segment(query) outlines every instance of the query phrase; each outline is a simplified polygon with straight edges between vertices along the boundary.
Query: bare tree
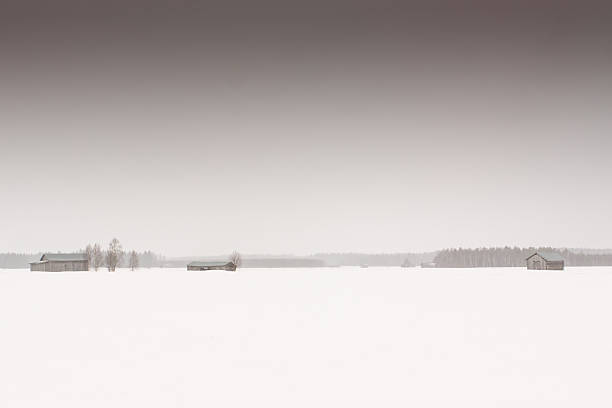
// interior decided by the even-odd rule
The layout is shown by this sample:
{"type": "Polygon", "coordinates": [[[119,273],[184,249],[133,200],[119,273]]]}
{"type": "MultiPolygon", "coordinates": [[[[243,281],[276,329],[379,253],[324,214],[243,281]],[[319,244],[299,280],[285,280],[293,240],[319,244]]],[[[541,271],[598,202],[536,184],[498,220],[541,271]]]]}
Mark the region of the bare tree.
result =
{"type": "Polygon", "coordinates": [[[139,258],[137,252],[133,250],[133,251],[130,252],[129,265],[130,269],[133,271],[137,268],[139,267],[139,258]]]}
{"type": "Polygon", "coordinates": [[[117,267],[121,262],[123,258],[124,254],[123,248],[118,239],[114,238],[109,245],[108,249],[106,252],[106,264],[108,271],[113,272],[115,271],[117,267]]]}
{"type": "Polygon", "coordinates": [[[93,259],[93,246],[90,244],[88,244],[85,250],[85,254],[87,258],[88,263],[88,267],[90,270],[92,265],[93,259]]]}
{"type": "Polygon", "coordinates": [[[97,243],[93,245],[92,252],[92,259],[94,270],[97,271],[102,265],[103,267],[104,259],[104,254],[102,250],[100,245],[97,243]]]}
{"type": "Polygon", "coordinates": [[[238,269],[242,264],[242,258],[239,252],[235,250],[231,253],[231,254],[229,258],[230,262],[232,262],[238,269]]]}

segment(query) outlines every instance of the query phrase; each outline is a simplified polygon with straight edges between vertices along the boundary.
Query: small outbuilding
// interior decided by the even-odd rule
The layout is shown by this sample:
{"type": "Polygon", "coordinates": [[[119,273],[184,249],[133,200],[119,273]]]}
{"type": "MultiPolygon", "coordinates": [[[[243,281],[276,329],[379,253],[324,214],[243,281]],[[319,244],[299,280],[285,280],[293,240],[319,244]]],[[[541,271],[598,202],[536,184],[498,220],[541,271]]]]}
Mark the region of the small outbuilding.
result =
{"type": "Polygon", "coordinates": [[[421,268],[436,268],[437,266],[435,262],[424,262],[420,264],[421,268]]]}
{"type": "Polygon", "coordinates": [[[543,251],[538,251],[526,259],[527,264],[527,268],[531,270],[564,270],[564,260],[559,253],[543,251]]]}
{"type": "Polygon", "coordinates": [[[55,272],[76,271],[89,271],[89,263],[86,254],[76,253],[72,254],[44,254],[39,261],[30,263],[30,267],[31,271],[55,272]]]}
{"type": "Polygon", "coordinates": [[[217,270],[236,271],[236,266],[233,262],[229,261],[211,261],[207,262],[192,262],[187,265],[187,271],[198,271],[217,270]]]}

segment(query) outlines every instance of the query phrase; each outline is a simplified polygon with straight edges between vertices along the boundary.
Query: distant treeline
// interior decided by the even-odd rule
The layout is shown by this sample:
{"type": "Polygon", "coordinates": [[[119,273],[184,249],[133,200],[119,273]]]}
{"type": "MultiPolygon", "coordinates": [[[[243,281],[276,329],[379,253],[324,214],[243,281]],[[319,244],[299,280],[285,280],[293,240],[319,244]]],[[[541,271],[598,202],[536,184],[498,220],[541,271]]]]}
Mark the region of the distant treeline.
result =
{"type": "MultiPolygon", "coordinates": [[[[260,256],[250,256],[242,256],[241,263],[241,268],[313,268],[326,266],[322,260],[309,257],[277,256],[270,256],[266,257],[260,256]]],[[[227,259],[226,256],[209,257],[203,256],[195,256],[197,257],[168,259],[164,262],[164,266],[174,268],[184,268],[190,261],[218,261],[227,259]]]]}
{"type": "MultiPolygon", "coordinates": [[[[165,259],[162,255],[154,253],[151,251],[146,251],[142,252],[137,252],[139,262],[139,266],[143,268],[162,267],[164,266],[164,259],[165,259]]],[[[128,266],[128,261],[125,256],[119,266],[124,267],[128,266]]]]}
{"type": "MultiPolygon", "coordinates": [[[[570,249],[500,247],[498,248],[458,249],[446,249],[439,252],[419,253],[401,253],[379,254],[353,253],[319,253],[308,256],[267,256],[247,255],[243,256],[242,266],[248,268],[311,267],[338,266],[357,266],[361,265],[376,266],[414,266],[424,263],[434,262],[436,267],[448,268],[475,267],[525,267],[525,259],[538,250],[552,251],[560,254],[565,260],[567,266],[612,266],[612,250],[570,249]]],[[[161,267],[182,268],[191,261],[200,259],[205,260],[209,257],[180,258],[168,259],[151,251],[146,251],[137,253],[139,267],[144,268],[161,267]]],[[[0,253],[0,269],[21,269],[28,268],[29,263],[39,260],[43,253],[30,254],[8,253],[0,253]]],[[[124,255],[118,267],[129,267],[129,257],[124,255]]],[[[85,252],[82,250],[74,252],[85,252]]]]}
{"type": "Polygon", "coordinates": [[[476,267],[517,267],[526,265],[525,261],[527,257],[539,250],[558,253],[564,258],[566,266],[612,266],[612,253],[604,251],[597,253],[596,250],[584,250],[584,252],[578,252],[582,250],[557,249],[548,247],[542,248],[530,248],[504,247],[502,248],[454,249],[446,249],[439,252],[433,261],[437,267],[445,268],[476,267]]]}
{"type": "Polygon", "coordinates": [[[242,267],[247,268],[309,268],[324,267],[325,263],[321,259],[294,257],[296,258],[251,258],[245,257],[242,261],[242,267]]]}
{"type": "MultiPolygon", "coordinates": [[[[310,268],[344,266],[358,266],[362,265],[375,266],[390,266],[394,267],[405,266],[415,266],[425,262],[431,262],[437,253],[430,252],[428,253],[389,253],[385,254],[351,253],[318,253],[304,256],[282,255],[266,255],[246,254],[242,255],[242,268],[310,268]]],[[[195,260],[206,261],[225,259],[225,257],[196,256],[187,258],[185,257],[167,259],[164,263],[165,266],[177,268],[182,268],[188,263],[195,260]]]]}
{"type": "Polygon", "coordinates": [[[31,254],[9,253],[0,253],[0,269],[18,269],[27,268],[30,262],[34,262],[39,260],[43,254],[31,254]]]}
{"type": "Polygon", "coordinates": [[[436,252],[430,252],[428,253],[387,253],[379,254],[357,253],[316,253],[311,257],[324,261],[327,266],[357,266],[361,265],[376,266],[413,266],[418,265],[424,262],[430,262],[435,258],[436,252]]]}

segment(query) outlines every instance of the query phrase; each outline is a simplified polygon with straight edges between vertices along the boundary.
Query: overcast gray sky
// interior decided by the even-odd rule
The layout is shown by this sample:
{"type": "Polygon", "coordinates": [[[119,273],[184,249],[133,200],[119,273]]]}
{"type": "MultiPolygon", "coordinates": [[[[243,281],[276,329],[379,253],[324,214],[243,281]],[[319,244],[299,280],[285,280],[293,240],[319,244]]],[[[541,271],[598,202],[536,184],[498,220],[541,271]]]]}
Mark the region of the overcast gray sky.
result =
{"type": "Polygon", "coordinates": [[[612,247],[611,189],[612,71],[610,9],[602,2],[459,2],[325,1],[183,3],[154,1],[60,2],[6,2],[0,16],[0,251],[70,250],[117,236],[128,248],[156,250],[171,255],[227,253],[235,248],[248,253],[308,253],[318,251],[422,251],[454,246],[543,245],[578,247],[612,247]]]}

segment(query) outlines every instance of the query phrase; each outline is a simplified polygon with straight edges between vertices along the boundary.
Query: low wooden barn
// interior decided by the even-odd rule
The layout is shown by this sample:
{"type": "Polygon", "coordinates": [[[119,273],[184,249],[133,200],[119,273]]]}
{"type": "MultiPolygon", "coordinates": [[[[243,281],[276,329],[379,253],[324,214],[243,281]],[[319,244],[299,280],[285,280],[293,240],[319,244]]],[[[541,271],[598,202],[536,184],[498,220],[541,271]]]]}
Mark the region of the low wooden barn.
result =
{"type": "Polygon", "coordinates": [[[216,270],[236,271],[236,266],[233,262],[229,261],[210,261],[206,262],[192,262],[187,265],[187,271],[197,271],[216,270]]]}
{"type": "Polygon", "coordinates": [[[559,253],[552,252],[538,251],[526,259],[527,264],[527,268],[531,270],[564,270],[564,260],[559,253]]]}
{"type": "Polygon", "coordinates": [[[424,262],[420,264],[421,268],[436,268],[436,263],[432,262],[424,262]]]}
{"type": "Polygon", "coordinates": [[[30,267],[31,271],[57,272],[74,271],[89,271],[89,262],[85,254],[77,253],[75,254],[44,254],[39,261],[30,263],[30,267]]]}

